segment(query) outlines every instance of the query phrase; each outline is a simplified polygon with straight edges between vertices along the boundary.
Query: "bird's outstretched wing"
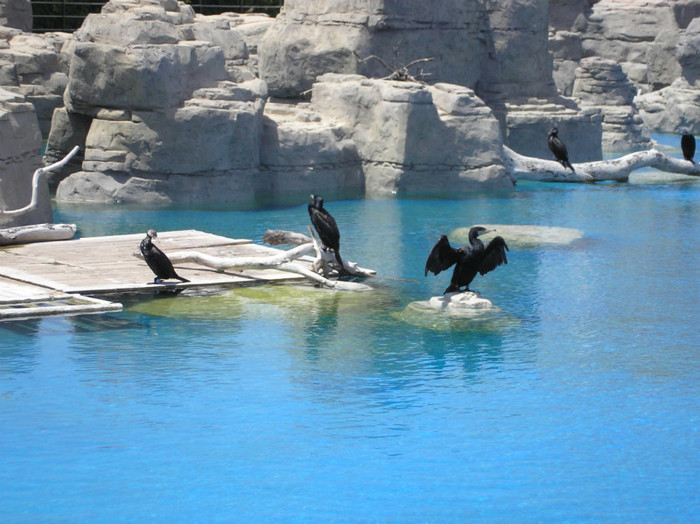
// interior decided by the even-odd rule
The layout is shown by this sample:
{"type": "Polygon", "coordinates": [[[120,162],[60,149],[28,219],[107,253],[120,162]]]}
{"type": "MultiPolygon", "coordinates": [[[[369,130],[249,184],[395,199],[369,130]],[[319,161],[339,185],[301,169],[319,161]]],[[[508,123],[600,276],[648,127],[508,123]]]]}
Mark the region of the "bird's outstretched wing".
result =
{"type": "Polygon", "coordinates": [[[458,260],[458,252],[450,244],[446,235],[442,235],[431,251],[426,262],[425,271],[425,276],[427,276],[428,272],[432,272],[436,275],[454,265],[458,260]]]}
{"type": "Polygon", "coordinates": [[[480,274],[483,275],[493,270],[498,266],[503,264],[507,264],[506,251],[510,251],[509,250],[504,240],[501,236],[495,236],[489,243],[485,250],[485,256],[478,269],[480,274]]]}

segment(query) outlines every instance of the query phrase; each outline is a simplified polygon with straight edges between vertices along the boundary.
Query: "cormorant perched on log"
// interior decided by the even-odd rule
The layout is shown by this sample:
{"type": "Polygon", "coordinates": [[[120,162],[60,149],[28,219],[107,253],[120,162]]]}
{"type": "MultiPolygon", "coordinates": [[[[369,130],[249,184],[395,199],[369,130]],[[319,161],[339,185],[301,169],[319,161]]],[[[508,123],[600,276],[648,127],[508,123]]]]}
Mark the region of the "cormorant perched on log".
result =
{"type": "Polygon", "coordinates": [[[696,143],[695,139],[693,135],[689,133],[683,133],[681,139],[681,147],[684,159],[694,164],[693,156],[694,157],[696,147],[696,143]]]}
{"type": "Polygon", "coordinates": [[[156,246],[152,243],[152,239],[157,238],[157,233],[154,229],[149,229],[145,237],[140,244],[140,250],[147,264],[156,276],[153,282],[157,284],[164,280],[174,278],[186,283],[190,281],[180,276],[175,272],[172,263],[168,257],[156,246]]]}
{"type": "Polygon", "coordinates": [[[453,248],[450,244],[446,235],[442,235],[431,251],[427,260],[425,268],[425,277],[430,270],[436,275],[456,264],[452,277],[451,282],[444,294],[451,292],[459,292],[461,288],[465,286],[465,291],[469,291],[469,285],[478,273],[484,275],[502,264],[507,264],[506,252],[508,248],[502,236],[495,236],[486,247],[478,237],[489,231],[483,227],[478,226],[470,228],[469,235],[469,246],[453,248]]]}
{"type": "Polygon", "coordinates": [[[333,250],[337,261],[342,269],[344,265],[339,252],[340,234],[335,220],[329,212],[324,207],[324,201],[321,196],[312,194],[310,198],[314,201],[308,204],[308,210],[311,221],[323,245],[324,250],[329,248],[333,250]]]}
{"type": "Polygon", "coordinates": [[[575,171],[568,159],[568,154],[566,146],[558,136],[558,127],[554,127],[550,130],[547,141],[549,148],[557,159],[565,168],[567,167],[573,171],[575,171]]]}

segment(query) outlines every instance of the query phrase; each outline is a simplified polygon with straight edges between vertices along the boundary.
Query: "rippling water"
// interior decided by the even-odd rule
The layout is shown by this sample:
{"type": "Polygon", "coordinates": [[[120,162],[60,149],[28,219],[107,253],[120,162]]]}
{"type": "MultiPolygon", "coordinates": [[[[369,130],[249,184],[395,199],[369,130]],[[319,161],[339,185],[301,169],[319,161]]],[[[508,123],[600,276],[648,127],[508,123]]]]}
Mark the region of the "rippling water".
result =
{"type": "MultiPolygon", "coordinates": [[[[523,184],[514,192],[473,196],[464,200],[327,201],[341,228],[344,257],[380,271],[374,294],[341,294],[300,286],[237,289],[217,296],[182,296],[130,301],[124,313],[4,324],[0,326],[0,522],[96,522],[335,521],[687,521],[696,520],[700,506],[700,337],[699,333],[700,185],[697,181],[652,182],[643,175],[631,184],[567,185],[523,184]],[[443,292],[450,275],[422,277],[427,253],[440,234],[477,223],[528,224],[580,228],[585,237],[570,245],[510,250],[509,263],[472,284],[500,310],[477,319],[427,314],[411,305],[443,292]]],[[[304,202],[295,207],[254,211],[166,210],[147,212],[118,207],[100,210],[61,209],[56,219],[77,222],[83,236],[192,228],[258,241],[267,227],[304,231],[309,221],[304,202]]]]}

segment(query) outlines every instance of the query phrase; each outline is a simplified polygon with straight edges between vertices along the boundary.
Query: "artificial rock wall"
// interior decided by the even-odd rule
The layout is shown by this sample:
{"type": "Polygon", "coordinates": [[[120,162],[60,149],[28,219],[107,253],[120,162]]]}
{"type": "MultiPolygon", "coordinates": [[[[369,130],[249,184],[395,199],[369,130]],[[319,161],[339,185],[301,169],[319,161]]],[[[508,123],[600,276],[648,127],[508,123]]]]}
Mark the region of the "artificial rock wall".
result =
{"type": "MultiPolygon", "coordinates": [[[[32,180],[35,169],[41,167],[40,154],[42,142],[36,113],[33,105],[20,95],[0,88],[0,211],[13,210],[21,208],[29,204],[32,196],[32,180]]],[[[20,217],[7,217],[0,213],[0,227],[11,227],[36,223],[53,223],[51,202],[45,179],[39,188],[37,209],[20,217]]]]}

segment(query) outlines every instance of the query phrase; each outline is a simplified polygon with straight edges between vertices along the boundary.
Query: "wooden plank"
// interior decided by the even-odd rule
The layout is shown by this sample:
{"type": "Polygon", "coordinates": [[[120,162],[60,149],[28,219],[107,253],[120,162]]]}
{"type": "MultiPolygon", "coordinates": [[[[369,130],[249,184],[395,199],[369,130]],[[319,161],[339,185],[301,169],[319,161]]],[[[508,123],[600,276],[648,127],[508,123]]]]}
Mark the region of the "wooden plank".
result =
{"type": "MultiPolygon", "coordinates": [[[[136,256],[139,244],[145,234],[103,236],[36,244],[30,244],[0,249],[0,275],[16,281],[36,284],[66,293],[93,294],[140,292],[176,287],[219,286],[246,285],[259,282],[273,282],[304,279],[299,275],[273,269],[249,270],[230,270],[219,272],[193,263],[175,267],[179,274],[192,282],[188,283],[175,282],[157,286],[152,283],[154,276],[144,261],[136,256]]],[[[223,257],[273,255],[279,253],[278,249],[254,244],[248,239],[233,239],[195,230],[160,232],[155,243],[165,252],[195,250],[223,257]]]]}
{"type": "Polygon", "coordinates": [[[19,320],[41,317],[61,315],[93,314],[117,311],[122,309],[122,304],[85,296],[64,294],[54,296],[47,300],[29,300],[10,303],[0,304],[0,321],[19,320]]]}
{"type": "Polygon", "coordinates": [[[60,293],[56,291],[42,287],[5,278],[0,277],[0,304],[8,304],[28,300],[46,300],[60,293]]]}
{"type": "Polygon", "coordinates": [[[93,314],[111,311],[118,311],[122,309],[122,304],[94,298],[68,294],[27,283],[15,281],[0,277],[0,322],[10,320],[17,320],[55,315],[93,314]]]}

